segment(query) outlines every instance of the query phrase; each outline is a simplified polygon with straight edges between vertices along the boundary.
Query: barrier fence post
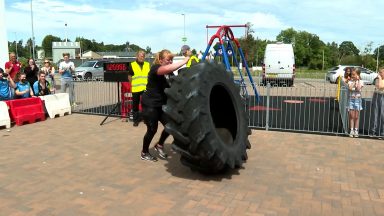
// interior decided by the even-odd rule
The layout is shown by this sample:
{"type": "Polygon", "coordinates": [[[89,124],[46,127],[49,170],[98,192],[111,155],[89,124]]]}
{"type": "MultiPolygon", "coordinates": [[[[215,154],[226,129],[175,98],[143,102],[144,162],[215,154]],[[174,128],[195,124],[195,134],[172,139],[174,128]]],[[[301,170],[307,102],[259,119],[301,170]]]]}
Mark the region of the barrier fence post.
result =
{"type": "Polygon", "coordinates": [[[266,110],[266,125],[265,125],[267,132],[269,129],[269,111],[270,97],[270,93],[271,85],[268,81],[267,86],[267,95],[266,110]]]}

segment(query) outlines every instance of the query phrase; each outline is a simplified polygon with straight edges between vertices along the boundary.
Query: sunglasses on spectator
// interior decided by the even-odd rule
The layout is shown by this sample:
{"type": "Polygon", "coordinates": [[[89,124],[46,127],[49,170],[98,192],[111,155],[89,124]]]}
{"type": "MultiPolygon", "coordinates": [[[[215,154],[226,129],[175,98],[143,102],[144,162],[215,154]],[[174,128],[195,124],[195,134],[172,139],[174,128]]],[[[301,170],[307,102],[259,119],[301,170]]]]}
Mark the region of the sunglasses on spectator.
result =
{"type": "Polygon", "coordinates": [[[43,62],[46,63],[51,63],[49,62],[43,62]]]}

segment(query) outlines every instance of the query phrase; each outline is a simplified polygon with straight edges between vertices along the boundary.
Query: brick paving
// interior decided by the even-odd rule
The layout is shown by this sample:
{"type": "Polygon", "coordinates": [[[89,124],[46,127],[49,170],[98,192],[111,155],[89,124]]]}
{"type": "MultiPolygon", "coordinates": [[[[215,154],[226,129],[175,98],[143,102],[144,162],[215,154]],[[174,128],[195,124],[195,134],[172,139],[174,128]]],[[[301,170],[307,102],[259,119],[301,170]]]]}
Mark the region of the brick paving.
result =
{"type": "MultiPolygon", "coordinates": [[[[384,146],[382,140],[319,135],[255,130],[249,138],[252,144],[252,149],[248,151],[249,159],[241,169],[217,176],[204,176],[180,164],[178,154],[171,152],[169,160],[160,160],[155,163],[141,160],[139,156],[145,125],[141,124],[136,128],[129,123],[110,117],[103,126],[98,125],[105,117],[75,114],[31,124],[11,127],[10,131],[0,128],[0,215],[194,215],[321,215],[384,215],[384,146]]],[[[172,138],[168,138],[166,147],[169,151],[172,138]]]]}

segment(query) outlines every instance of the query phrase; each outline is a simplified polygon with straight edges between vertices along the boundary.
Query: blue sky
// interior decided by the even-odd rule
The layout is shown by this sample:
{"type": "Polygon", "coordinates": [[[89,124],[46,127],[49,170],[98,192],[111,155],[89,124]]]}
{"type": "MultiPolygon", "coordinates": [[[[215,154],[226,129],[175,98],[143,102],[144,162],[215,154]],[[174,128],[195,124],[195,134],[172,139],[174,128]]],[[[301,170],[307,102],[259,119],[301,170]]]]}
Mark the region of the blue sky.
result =
{"type": "MultiPolygon", "coordinates": [[[[206,25],[225,25],[252,23],[255,38],[274,40],[281,30],[291,27],[296,30],[305,31],[318,35],[323,42],[333,42],[351,41],[361,50],[372,40],[374,49],[380,44],[384,44],[384,11],[384,1],[380,0],[306,0],[244,0],[240,1],[218,0],[205,1],[199,0],[189,1],[171,0],[167,1],[151,0],[133,0],[129,1],[117,0],[112,1],[90,0],[32,0],[34,32],[36,44],[40,45],[44,36],[49,34],[74,41],[77,36],[81,36],[85,38],[106,44],[122,44],[128,41],[144,48],[148,46],[152,48],[153,53],[165,48],[169,49],[173,52],[178,52],[183,43],[181,39],[184,34],[184,17],[185,19],[185,32],[188,44],[197,50],[205,50],[207,41],[207,32],[206,25]]],[[[8,41],[13,41],[23,39],[24,43],[32,35],[31,20],[31,0],[5,0],[5,6],[6,26],[8,41]]],[[[245,32],[243,28],[234,29],[235,37],[241,37],[245,32]]],[[[208,29],[208,37],[214,34],[216,30],[208,29]]]]}

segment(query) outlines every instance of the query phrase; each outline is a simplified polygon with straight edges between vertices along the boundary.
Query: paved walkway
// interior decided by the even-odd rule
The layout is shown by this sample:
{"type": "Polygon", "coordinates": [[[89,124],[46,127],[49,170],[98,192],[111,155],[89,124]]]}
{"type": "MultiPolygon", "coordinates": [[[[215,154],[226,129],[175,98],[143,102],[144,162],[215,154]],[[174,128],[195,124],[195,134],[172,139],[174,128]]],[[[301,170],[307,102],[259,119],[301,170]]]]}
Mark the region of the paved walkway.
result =
{"type": "MultiPolygon", "coordinates": [[[[160,160],[155,163],[140,160],[139,154],[145,127],[142,123],[135,129],[130,123],[122,122],[118,119],[109,118],[103,126],[98,125],[104,117],[76,114],[27,125],[12,127],[10,131],[0,128],[0,215],[190,215],[332,215],[384,215],[384,142],[379,140],[280,132],[254,131],[249,138],[253,146],[248,152],[249,160],[241,169],[219,176],[204,176],[180,164],[178,154],[172,153],[168,161],[160,160]]],[[[171,137],[165,147],[170,150],[171,137]]]]}

